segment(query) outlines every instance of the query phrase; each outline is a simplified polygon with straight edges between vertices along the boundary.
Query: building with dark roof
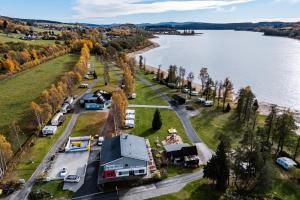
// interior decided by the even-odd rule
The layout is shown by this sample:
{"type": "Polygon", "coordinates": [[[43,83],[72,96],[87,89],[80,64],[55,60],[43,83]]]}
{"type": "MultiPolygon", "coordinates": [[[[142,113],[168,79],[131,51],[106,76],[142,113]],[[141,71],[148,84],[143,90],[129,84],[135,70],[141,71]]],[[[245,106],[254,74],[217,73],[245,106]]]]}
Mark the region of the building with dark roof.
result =
{"type": "Polygon", "coordinates": [[[167,157],[169,161],[173,162],[175,164],[182,164],[185,166],[195,166],[199,164],[199,160],[198,151],[196,146],[192,146],[188,144],[170,144],[164,146],[166,154],[167,157]]]}
{"type": "Polygon", "coordinates": [[[100,173],[99,175],[102,183],[108,180],[115,180],[122,179],[130,177],[139,177],[147,175],[147,171],[148,162],[150,161],[147,149],[145,140],[144,138],[129,134],[121,134],[123,135],[116,136],[111,139],[104,140],[102,147],[100,159],[100,173]]]}
{"type": "Polygon", "coordinates": [[[93,93],[87,93],[83,95],[80,99],[80,103],[82,107],[84,107],[88,110],[97,110],[104,109],[110,106],[111,104],[111,100],[112,94],[105,91],[99,90],[98,90],[93,93]]]}

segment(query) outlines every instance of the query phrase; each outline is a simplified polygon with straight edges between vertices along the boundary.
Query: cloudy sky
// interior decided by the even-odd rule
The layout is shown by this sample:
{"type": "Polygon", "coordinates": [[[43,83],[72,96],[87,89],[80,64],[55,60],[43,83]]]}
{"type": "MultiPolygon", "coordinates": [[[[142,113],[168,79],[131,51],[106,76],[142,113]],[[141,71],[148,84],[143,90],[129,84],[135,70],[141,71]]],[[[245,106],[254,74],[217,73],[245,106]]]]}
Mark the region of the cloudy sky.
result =
{"type": "Polygon", "coordinates": [[[23,18],[41,19],[56,20],[66,22],[82,22],[102,24],[119,23],[136,23],[176,21],[179,22],[189,21],[226,23],[227,22],[246,22],[269,21],[300,21],[300,0],[0,0],[0,15],[23,18]]]}

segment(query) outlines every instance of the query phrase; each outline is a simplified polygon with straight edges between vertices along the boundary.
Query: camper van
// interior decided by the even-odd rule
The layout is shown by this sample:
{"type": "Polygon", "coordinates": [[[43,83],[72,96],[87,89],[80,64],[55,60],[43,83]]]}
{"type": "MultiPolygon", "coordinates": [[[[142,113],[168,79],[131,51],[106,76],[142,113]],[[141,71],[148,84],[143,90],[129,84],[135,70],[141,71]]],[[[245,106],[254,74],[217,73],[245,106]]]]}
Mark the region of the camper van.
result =
{"type": "Polygon", "coordinates": [[[62,112],[57,112],[59,113],[55,114],[51,121],[51,125],[53,126],[57,126],[61,124],[63,121],[62,122],[63,117],[64,117],[62,112]]]}
{"type": "Polygon", "coordinates": [[[69,103],[67,104],[72,105],[74,101],[74,98],[72,96],[68,97],[65,101],[65,103],[69,103]]]}
{"type": "Polygon", "coordinates": [[[68,103],[64,103],[60,110],[63,114],[66,114],[70,109],[70,104],[68,103]]]}
{"type": "Polygon", "coordinates": [[[42,133],[44,136],[51,135],[55,134],[55,133],[57,130],[57,126],[46,126],[42,129],[42,133]]]}

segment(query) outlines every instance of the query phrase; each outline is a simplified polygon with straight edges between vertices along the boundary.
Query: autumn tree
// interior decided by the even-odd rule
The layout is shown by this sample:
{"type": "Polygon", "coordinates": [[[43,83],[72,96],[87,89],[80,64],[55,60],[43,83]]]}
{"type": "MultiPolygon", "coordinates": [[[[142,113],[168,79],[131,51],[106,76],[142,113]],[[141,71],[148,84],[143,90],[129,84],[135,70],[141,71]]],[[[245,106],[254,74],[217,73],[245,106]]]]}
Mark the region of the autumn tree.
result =
{"type": "Polygon", "coordinates": [[[43,111],[41,107],[36,103],[35,102],[31,102],[31,103],[30,107],[33,115],[33,120],[35,121],[33,121],[37,128],[37,130],[41,130],[42,126],[43,126],[43,122],[42,115],[43,111]]]}
{"type": "Polygon", "coordinates": [[[134,94],[135,88],[135,81],[133,76],[127,64],[124,67],[123,72],[124,70],[123,74],[124,80],[125,89],[124,87],[125,93],[128,95],[126,96],[130,96],[133,92],[134,94]]]}
{"type": "Polygon", "coordinates": [[[0,162],[1,168],[5,170],[6,168],[6,164],[11,158],[13,154],[12,150],[11,145],[7,140],[5,136],[2,134],[0,134],[0,162]]]}
{"type": "Polygon", "coordinates": [[[23,132],[20,127],[18,123],[17,124],[17,120],[16,122],[15,120],[11,123],[10,128],[12,135],[14,135],[16,138],[16,140],[18,144],[20,150],[22,151],[22,148],[19,135],[24,133],[23,132]]]}
{"type": "Polygon", "coordinates": [[[112,100],[111,111],[114,117],[115,131],[116,131],[124,127],[124,121],[126,113],[126,109],[128,104],[126,95],[125,94],[121,89],[114,91],[112,94],[112,100]]]}
{"type": "Polygon", "coordinates": [[[199,78],[201,81],[201,91],[203,92],[205,84],[208,80],[209,76],[208,71],[208,69],[204,67],[202,67],[199,74],[199,78]]]}
{"type": "Polygon", "coordinates": [[[224,92],[223,95],[223,110],[225,109],[225,105],[226,101],[230,96],[231,95],[232,95],[233,88],[233,84],[232,83],[229,79],[230,78],[226,78],[223,83],[224,92]]]}

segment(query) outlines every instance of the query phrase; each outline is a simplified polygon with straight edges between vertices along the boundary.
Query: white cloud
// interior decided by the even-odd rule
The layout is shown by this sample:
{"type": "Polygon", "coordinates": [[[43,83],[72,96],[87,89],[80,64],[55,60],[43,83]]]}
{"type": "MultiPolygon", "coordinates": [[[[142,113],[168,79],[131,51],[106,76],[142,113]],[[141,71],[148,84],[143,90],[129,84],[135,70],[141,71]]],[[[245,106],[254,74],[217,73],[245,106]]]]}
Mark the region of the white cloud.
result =
{"type": "Polygon", "coordinates": [[[229,8],[221,7],[219,7],[215,10],[218,12],[223,12],[228,13],[233,12],[237,9],[235,8],[237,7],[233,6],[229,8]]]}
{"type": "MultiPolygon", "coordinates": [[[[136,0],[77,0],[73,9],[75,10],[76,14],[75,18],[79,19],[96,18],[100,18],[121,16],[133,14],[152,13],[158,13],[170,11],[187,11],[205,9],[221,9],[227,6],[232,6],[238,4],[246,3],[255,0],[166,0],[162,1],[136,0]]],[[[233,6],[231,9],[235,9],[233,6]]]]}
{"type": "Polygon", "coordinates": [[[294,4],[299,3],[300,3],[300,0],[274,0],[274,2],[288,3],[294,4]]]}

